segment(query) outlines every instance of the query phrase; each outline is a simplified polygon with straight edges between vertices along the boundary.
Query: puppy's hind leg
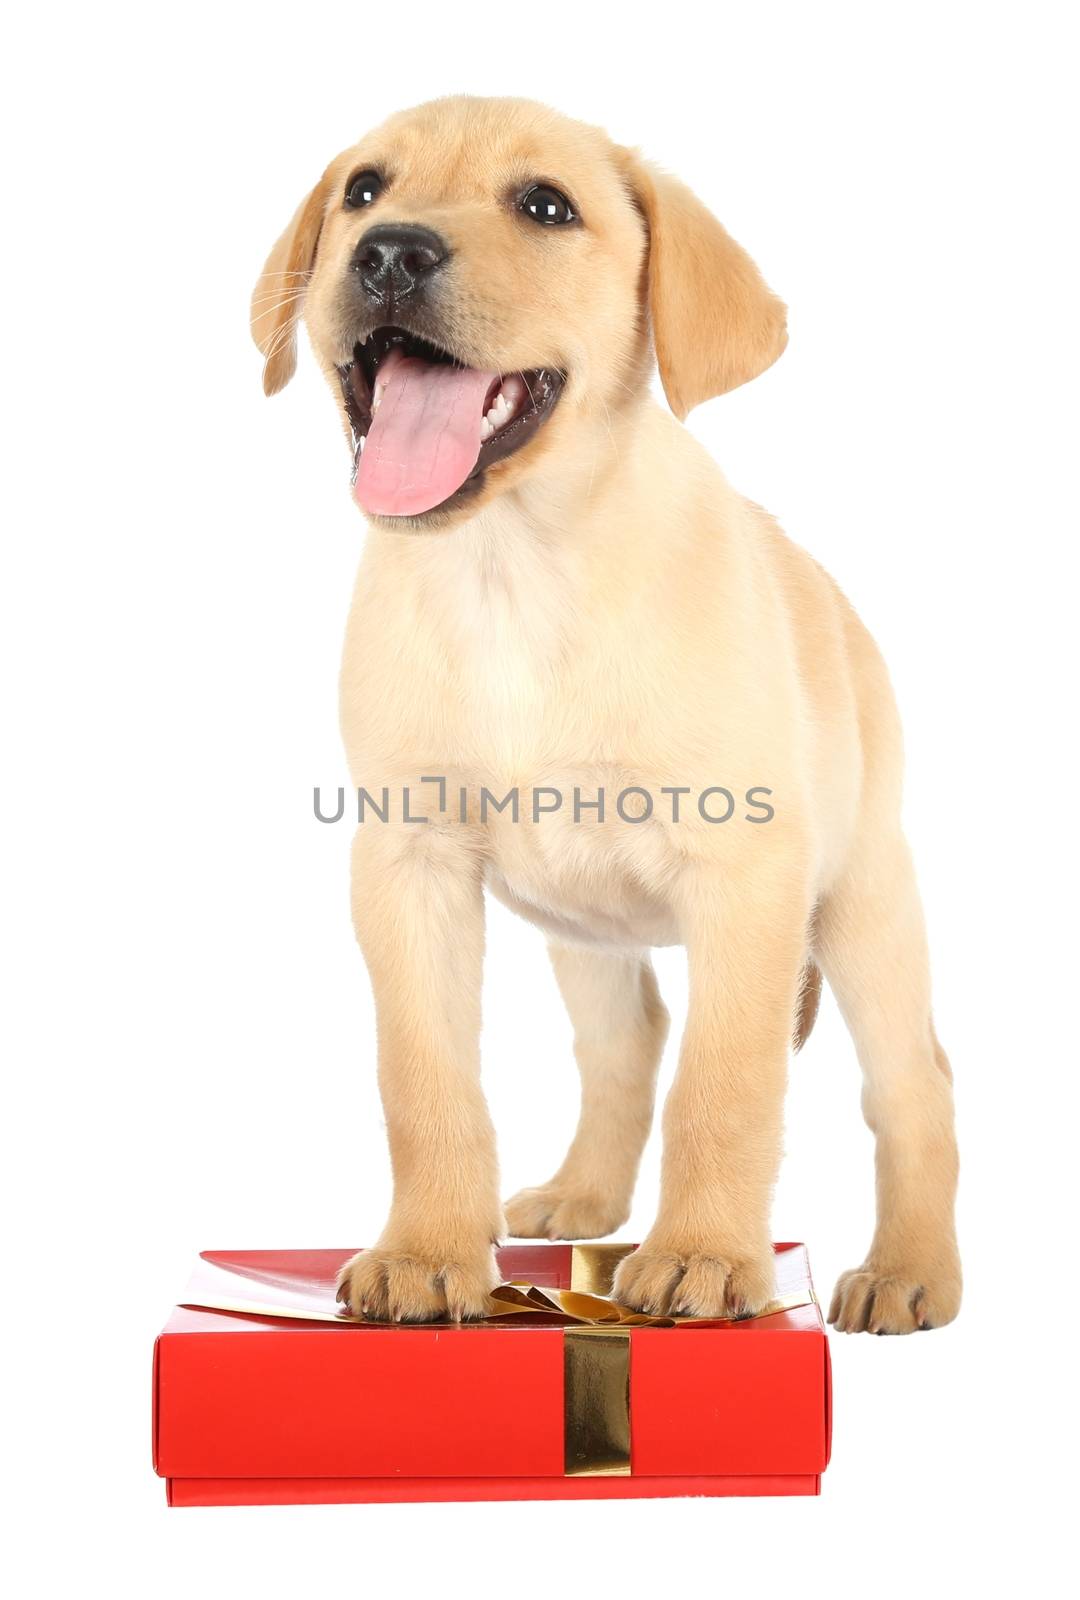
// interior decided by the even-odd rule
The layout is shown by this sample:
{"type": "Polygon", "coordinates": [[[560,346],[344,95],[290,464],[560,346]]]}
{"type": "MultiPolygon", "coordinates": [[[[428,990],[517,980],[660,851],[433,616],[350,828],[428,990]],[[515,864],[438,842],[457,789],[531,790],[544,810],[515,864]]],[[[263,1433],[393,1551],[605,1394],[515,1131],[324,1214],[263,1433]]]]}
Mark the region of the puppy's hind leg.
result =
{"type": "Polygon", "coordinates": [[[582,1092],[579,1126],[562,1166],[547,1184],[521,1191],[506,1203],[507,1230],[513,1236],[558,1239],[597,1238],[613,1232],[628,1216],[640,1157],[651,1125],[656,1075],[669,1024],[649,959],[553,945],[549,949],[558,984],[573,1025],[582,1092]]]}
{"type": "Polygon", "coordinates": [[[840,1277],[828,1317],[840,1330],[900,1333],[947,1324],[959,1311],[961,1275],[953,1217],[958,1162],[953,1127],[953,1097],[949,1064],[935,1034],[931,1017],[928,958],[921,906],[906,843],[899,835],[858,849],[844,877],[822,902],[816,923],[816,953],[854,1039],[863,1073],[863,1111],[876,1140],[877,1224],[865,1263],[840,1277]]]}

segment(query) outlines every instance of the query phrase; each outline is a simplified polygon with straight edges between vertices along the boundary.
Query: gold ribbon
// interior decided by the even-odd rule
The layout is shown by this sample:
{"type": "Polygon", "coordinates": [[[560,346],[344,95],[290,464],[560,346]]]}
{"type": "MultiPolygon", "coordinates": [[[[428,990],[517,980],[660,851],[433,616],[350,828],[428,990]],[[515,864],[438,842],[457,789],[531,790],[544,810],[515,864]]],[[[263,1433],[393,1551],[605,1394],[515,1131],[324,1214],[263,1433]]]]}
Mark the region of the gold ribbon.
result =
{"type": "Polygon", "coordinates": [[[630,1346],[629,1327],[622,1326],[614,1330],[568,1327],[563,1338],[564,1374],[564,1476],[623,1476],[631,1474],[631,1435],[629,1377],[630,1346]]]}
{"type": "MultiPolygon", "coordinates": [[[[718,1325],[733,1320],[651,1315],[633,1311],[609,1298],[618,1263],[637,1247],[630,1244],[573,1245],[569,1290],[515,1282],[500,1285],[491,1293],[485,1317],[476,1326],[520,1316],[563,1324],[564,1402],[564,1473],[568,1476],[623,1476],[631,1473],[630,1364],[630,1333],[634,1327],[673,1327],[685,1324],[718,1325]]],[[[324,1291],[298,1291],[240,1276],[241,1292],[237,1290],[238,1271],[204,1259],[185,1304],[248,1314],[404,1328],[402,1323],[382,1323],[329,1305],[324,1291]]],[[[812,1292],[797,1292],[771,1301],[753,1316],[759,1318],[813,1304],[812,1292]]],[[[459,1324],[434,1322],[416,1325],[431,1329],[459,1324]]]]}
{"type": "Polygon", "coordinates": [[[573,1245],[571,1253],[571,1290],[605,1297],[611,1294],[615,1273],[620,1262],[634,1250],[635,1246],[617,1243],[592,1245],[573,1245]]]}

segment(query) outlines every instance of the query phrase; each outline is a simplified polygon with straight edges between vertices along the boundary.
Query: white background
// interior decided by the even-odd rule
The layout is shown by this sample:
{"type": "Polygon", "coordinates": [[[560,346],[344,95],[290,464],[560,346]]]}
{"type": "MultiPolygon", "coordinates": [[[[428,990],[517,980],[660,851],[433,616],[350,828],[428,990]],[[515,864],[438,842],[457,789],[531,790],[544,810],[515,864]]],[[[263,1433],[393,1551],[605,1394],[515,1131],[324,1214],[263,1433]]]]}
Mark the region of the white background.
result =
{"type": "MultiPolygon", "coordinates": [[[[3,1455],[32,1565],[18,1592],[48,1593],[93,1580],[115,1595],[483,1592],[516,1576],[527,1596],[582,1582],[631,1590],[939,1594],[955,1584],[1042,1583],[1064,1547],[1056,1495],[1073,1450],[1064,1398],[1077,1360],[1065,1306],[1074,1293],[1075,1000],[1072,640],[1076,630],[1074,95],[1065,5],[724,5],[631,11],[558,5],[293,4],[56,7],[9,25],[5,96],[6,666],[7,1158],[8,1401],[3,1455]],[[199,1247],[359,1246],[381,1227],[388,1189],[367,984],[347,918],[347,829],[313,821],[311,787],[347,782],[335,724],[338,650],[362,536],[332,403],[307,355],[290,390],[267,403],[246,327],[248,294],[267,249],[329,158],[394,108],[459,89],[533,95],[607,128],[687,178],[754,255],[791,308],[790,350],[764,379],[695,413],[690,423],[733,479],[833,571],[875,633],[892,667],[910,748],[907,814],[931,924],[939,1030],[955,1066],[963,1166],[960,1222],[968,1295],[956,1326],[910,1339],[835,1338],[836,1448],[820,1500],[169,1512],[149,1464],[150,1347],[199,1247]]],[[[550,1175],[577,1110],[570,1042],[538,933],[491,908],[484,1072],[501,1140],[505,1193],[550,1175]]],[[[830,1003],[793,1071],[775,1236],[807,1240],[822,1297],[870,1239],[873,1176],[853,1053],[830,1003]]],[[[656,1204],[658,1141],[651,1142],[627,1238],[641,1237],[656,1204]]],[[[657,961],[677,1033],[685,994],[680,951],[657,961]]]]}

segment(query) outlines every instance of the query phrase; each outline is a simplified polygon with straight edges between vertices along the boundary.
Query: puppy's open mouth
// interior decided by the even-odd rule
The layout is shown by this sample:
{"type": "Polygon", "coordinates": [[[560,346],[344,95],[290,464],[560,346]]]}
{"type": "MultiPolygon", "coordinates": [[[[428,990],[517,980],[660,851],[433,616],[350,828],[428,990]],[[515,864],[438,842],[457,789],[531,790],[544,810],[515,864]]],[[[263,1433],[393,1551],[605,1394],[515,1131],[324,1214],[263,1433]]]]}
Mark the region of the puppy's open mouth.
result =
{"type": "Polygon", "coordinates": [[[355,448],[354,498],[366,513],[387,516],[416,516],[445,505],[492,464],[524,446],[551,413],[563,388],[564,374],[548,367],[503,374],[464,366],[448,352],[398,327],[382,327],[354,347],[353,360],[339,371],[355,448]]]}

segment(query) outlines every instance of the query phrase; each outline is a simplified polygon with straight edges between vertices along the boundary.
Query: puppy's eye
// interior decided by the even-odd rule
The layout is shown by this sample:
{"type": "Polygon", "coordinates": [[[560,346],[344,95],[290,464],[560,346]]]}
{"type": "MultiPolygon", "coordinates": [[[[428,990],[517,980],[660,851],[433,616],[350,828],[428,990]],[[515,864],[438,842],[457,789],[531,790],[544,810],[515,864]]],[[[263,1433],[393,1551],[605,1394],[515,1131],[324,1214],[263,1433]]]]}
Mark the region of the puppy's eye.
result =
{"type": "Polygon", "coordinates": [[[520,203],[520,209],[539,223],[546,225],[560,225],[576,220],[576,216],[566,196],[552,187],[545,185],[537,185],[525,195],[520,203]]]}
{"type": "Polygon", "coordinates": [[[345,206],[350,209],[357,209],[371,204],[380,194],[384,186],[382,178],[374,171],[365,171],[353,177],[350,181],[345,198],[345,206]]]}

